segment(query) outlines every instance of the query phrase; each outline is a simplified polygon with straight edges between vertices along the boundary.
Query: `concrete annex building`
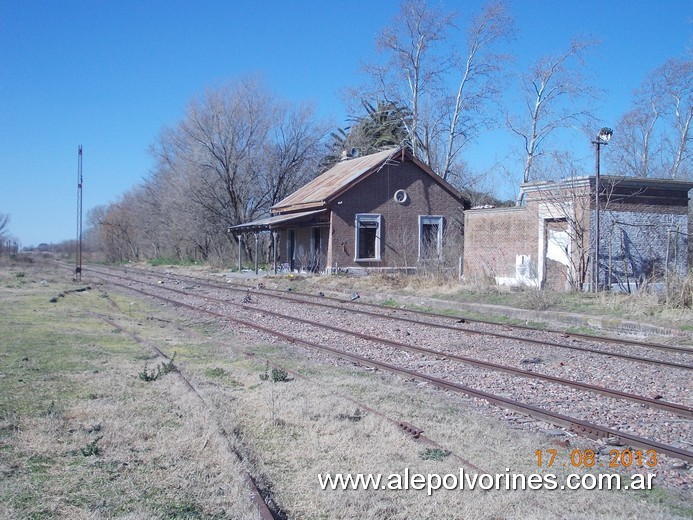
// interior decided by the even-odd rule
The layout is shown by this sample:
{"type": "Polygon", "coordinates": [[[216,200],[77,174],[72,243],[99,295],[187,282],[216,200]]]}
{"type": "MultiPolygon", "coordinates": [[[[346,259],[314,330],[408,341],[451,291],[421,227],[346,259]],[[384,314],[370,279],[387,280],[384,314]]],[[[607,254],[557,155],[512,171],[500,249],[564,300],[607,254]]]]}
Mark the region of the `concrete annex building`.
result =
{"type": "Polygon", "coordinates": [[[599,213],[595,203],[595,176],[552,182],[533,182],[522,185],[527,199],[525,207],[474,209],[465,213],[464,272],[467,278],[480,277],[499,284],[545,287],[557,290],[590,288],[598,271],[599,287],[617,290],[630,290],[647,281],[660,281],[669,272],[683,277],[688,271],[689,239],[689,192],[693,187],[693,183],[660,179],[600,176],[599,213]],[[599,270],[594,269],[596,219],[599,218],[599,270]]]}
{"type": "Polygon", "coordinates": [[[376,270],[388,268],[413,268],[428,259],[437,258],[442,254],[444,234],[448,231],[461,233],[464,209],[470,205],[458,191],[405,149],[398,148],[382,151],[371,155],[343,160],[272,207],[270,217],[230,228],[234,233],[266,231],[274,231],[280,263],[292,270],[303,269],[328,273],[338,269],[361,270],[376,270]]]}

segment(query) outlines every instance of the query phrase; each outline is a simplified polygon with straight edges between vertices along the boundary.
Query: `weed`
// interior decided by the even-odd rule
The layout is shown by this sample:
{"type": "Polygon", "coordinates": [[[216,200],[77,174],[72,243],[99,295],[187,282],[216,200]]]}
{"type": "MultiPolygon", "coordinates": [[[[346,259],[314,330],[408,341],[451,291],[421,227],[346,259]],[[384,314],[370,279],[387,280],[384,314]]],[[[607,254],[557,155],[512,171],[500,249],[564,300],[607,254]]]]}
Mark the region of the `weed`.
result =
{"type": "Polygon", "coordinates": [[[273,368],[271,372],[272,381],[275,382],[286,382],[290,381],[289,377],[288,376],[288,372],[282,369],[274,368],[273,368]]]}
{"type": "Polygon", "coordinates": [[[347,420],[353,422],[359,422],[365,417],[365,413],[358,408],[356,408],[353,414],[345,414],[341,413],[337,415],[337,420],[347,420]]]}
{"type": "Polygon", "coordinates": [[[102,450],[96,445],[102,438],[102,436],[97,436],[92,442],[88,443],[85,447],[80,449],[81,454],[86,457],[93,456],[98,456],[102,450]]]}
{"type": "Polygon", "coordinates": [[[288,382],[292,379],[289,378],[288,372],[282,369],[278,368],[272,368],[271,373],[269,370],[269,363],[268,361],[265,367],[265,371],[259,375],[260,381],[267,381],[271,378],[272,382],[288,382]]]}
{"type": "Polygon", "coordinates": [[[265,381],[269,380],[269,362],[267,362],[263,373],[259,374],[259,377],[261,381],[265,381]]]}
{"type": "Polygon", "coordinates": [[[151,382],[156,380],[171,372],[178,371],[174,364],[175,352],[170,360],[159,364],[154,368],[152,368],[150,372],[147,367],[147,362],[145,362],[143,371],[139,373],[140,379],[146,382],[151,382]]]}
{"type": "Polygon", "coordinates": [[[151,372],[149,372],[147,367],[147,363],[145,362],[144,366],[143,371],[139,373],[139,376],[142,381],[149,382],[156,380],[159,376],[159,372],[158,374],[154,368],[151,372]]]}
{"type": "Polygon", "coordinates": [[[594,329],[590,327],[584,326],[571,326],[573,327],[568,327],[566,330],[567,333],[582,334],[593,335],[597,335],[597,331],[594,329]]]}
{"type": "Polygon", "coordinates": [[[219,367],[214,367],[216,368],[207,369],[205,373],[208,377],[224,377],[227,373],[223,368],[219,367]]]}
{"type": "Polygon", "coordinates": [[[554,292],[543,289],[529,289],[524,292],[525,298],[523,307],[534,310],[546,310],[555,304],[557,299],[554,292]]]}
{"type": "Polygon", "coordinates": [[[49,418],[53,418],[58,417],[60,413],[56,404],[54,400],[52,400],[48,407],[48,408],[45,413],[45,417],[49,418]]]}
{"type": "Polygon", "coordinates": [[[422,460],[430,460],[441,461],[450,455],[451,451],[439,448],[427,448],[419,454],[419,455],[422,460]]]}
{"type": "Polygon", "coordinates": [[[186,519],[201,518],[204,516],[202,511],[196,503],[189,501],[185,501],[183,502],[167,504],[164,509],[164,511],[166,518],[177,519],[177,518],[186,519]]]}
{"type": "Polygon", "coordinates": [[[665,292],[660,298],[660,304],[673,308],[681,309],[682,308],[691,308],[693,305],[693,274],[689,274],[685,277],[679,276],[671,272],[665,279],[665,292]]]}

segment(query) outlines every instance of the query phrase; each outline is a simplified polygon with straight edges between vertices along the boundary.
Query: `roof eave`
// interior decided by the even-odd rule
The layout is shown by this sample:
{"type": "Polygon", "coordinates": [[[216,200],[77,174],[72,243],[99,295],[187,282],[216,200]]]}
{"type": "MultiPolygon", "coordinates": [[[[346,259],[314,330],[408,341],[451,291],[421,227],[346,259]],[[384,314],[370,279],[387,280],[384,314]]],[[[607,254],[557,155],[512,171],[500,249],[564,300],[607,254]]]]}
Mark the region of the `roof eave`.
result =
{"type": "Polygon", "coordinates": [[[327,201],[323,200],[321,201],[314,201],[296,204],[285,206],[273,206],[270,210],[273,215],[277,215],[302,211],[314,209],[327,209],[327,201]]]}

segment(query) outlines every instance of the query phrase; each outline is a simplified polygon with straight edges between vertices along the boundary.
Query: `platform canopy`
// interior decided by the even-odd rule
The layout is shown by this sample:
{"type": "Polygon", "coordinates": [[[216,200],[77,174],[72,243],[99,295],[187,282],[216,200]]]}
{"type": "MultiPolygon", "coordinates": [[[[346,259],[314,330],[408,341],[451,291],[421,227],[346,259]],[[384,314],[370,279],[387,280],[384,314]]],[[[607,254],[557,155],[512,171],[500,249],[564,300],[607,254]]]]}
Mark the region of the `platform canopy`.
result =
{"type": "Polygon", "coordinates": [[[286,224],[303,220],[307,218],[327,211],[327,209],[320,209],[309,211],[277,215],[234,226],[228,228],[229,232],[236,234],[248,232],[254,232],[271,230],[279,228],[286,224]]]}

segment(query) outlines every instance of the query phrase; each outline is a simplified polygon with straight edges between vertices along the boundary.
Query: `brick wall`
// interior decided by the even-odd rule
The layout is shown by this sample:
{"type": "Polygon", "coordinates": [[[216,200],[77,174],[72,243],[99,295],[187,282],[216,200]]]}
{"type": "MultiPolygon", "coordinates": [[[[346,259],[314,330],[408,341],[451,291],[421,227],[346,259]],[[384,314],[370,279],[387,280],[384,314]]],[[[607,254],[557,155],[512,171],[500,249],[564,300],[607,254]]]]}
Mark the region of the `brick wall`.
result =
{"type": "MultiPolygon", "coordinates": [[[[522,208],[500,208],[484,210],[470,210],[465,213],[465,249],[464,272],[467,279],[482,278],[515,278],[517,255],[530,255],[531,263],[536,266],[545,287],[560,289],[567,286],[566,281],[578,288],[591,281],[593,236],[596,222],[593,194],[594,178],[586,178],[564,183],[538,183],[526,187],[526,206],[522,208]],[[546,258],[547,235],[562,231],[568,233],[570,241],[569,270],[565,265],[546,258]]],[[[632,286],[644,279],[661,278],[666,270],[682,275],[687,272],[689,251],[687,234],[689,229],[687,185],[638,179],[612,179],[606,178],[600,205],[600,279],[603,286],[610,274],[612,285],[632,286]]]]}
{"type": "Polygon", "coordinates": [[[529,255],[531,263],[535,265],[538,245],[537,224],[537,213],[531,208],[502,208],[471,210],[465,211],[464,261],[463,271],[466,279],[471,280],[492,277],[515,277],[516,256],[521,254],[529,255]]]}
{"type": "Polygon", "coordinates": [[[332,216],[332,245],[330,265],[341,267],[358,266],[366,268],[395,267],[410,267],[418,265],[419,215],[443,215],[445,228],[452,234],[461,234],[463,221],[463,204],[413,163],[406,161],[401,164],[387,165],[346,192],[331,204],[332,216]],[[379,262],[355,261],[355,217],[357,213],[381,214],[381,258],[379,262]],[[400,204],[394,200],[394,193],[402,188],[407,194],[407,202],[400,204]]]}

